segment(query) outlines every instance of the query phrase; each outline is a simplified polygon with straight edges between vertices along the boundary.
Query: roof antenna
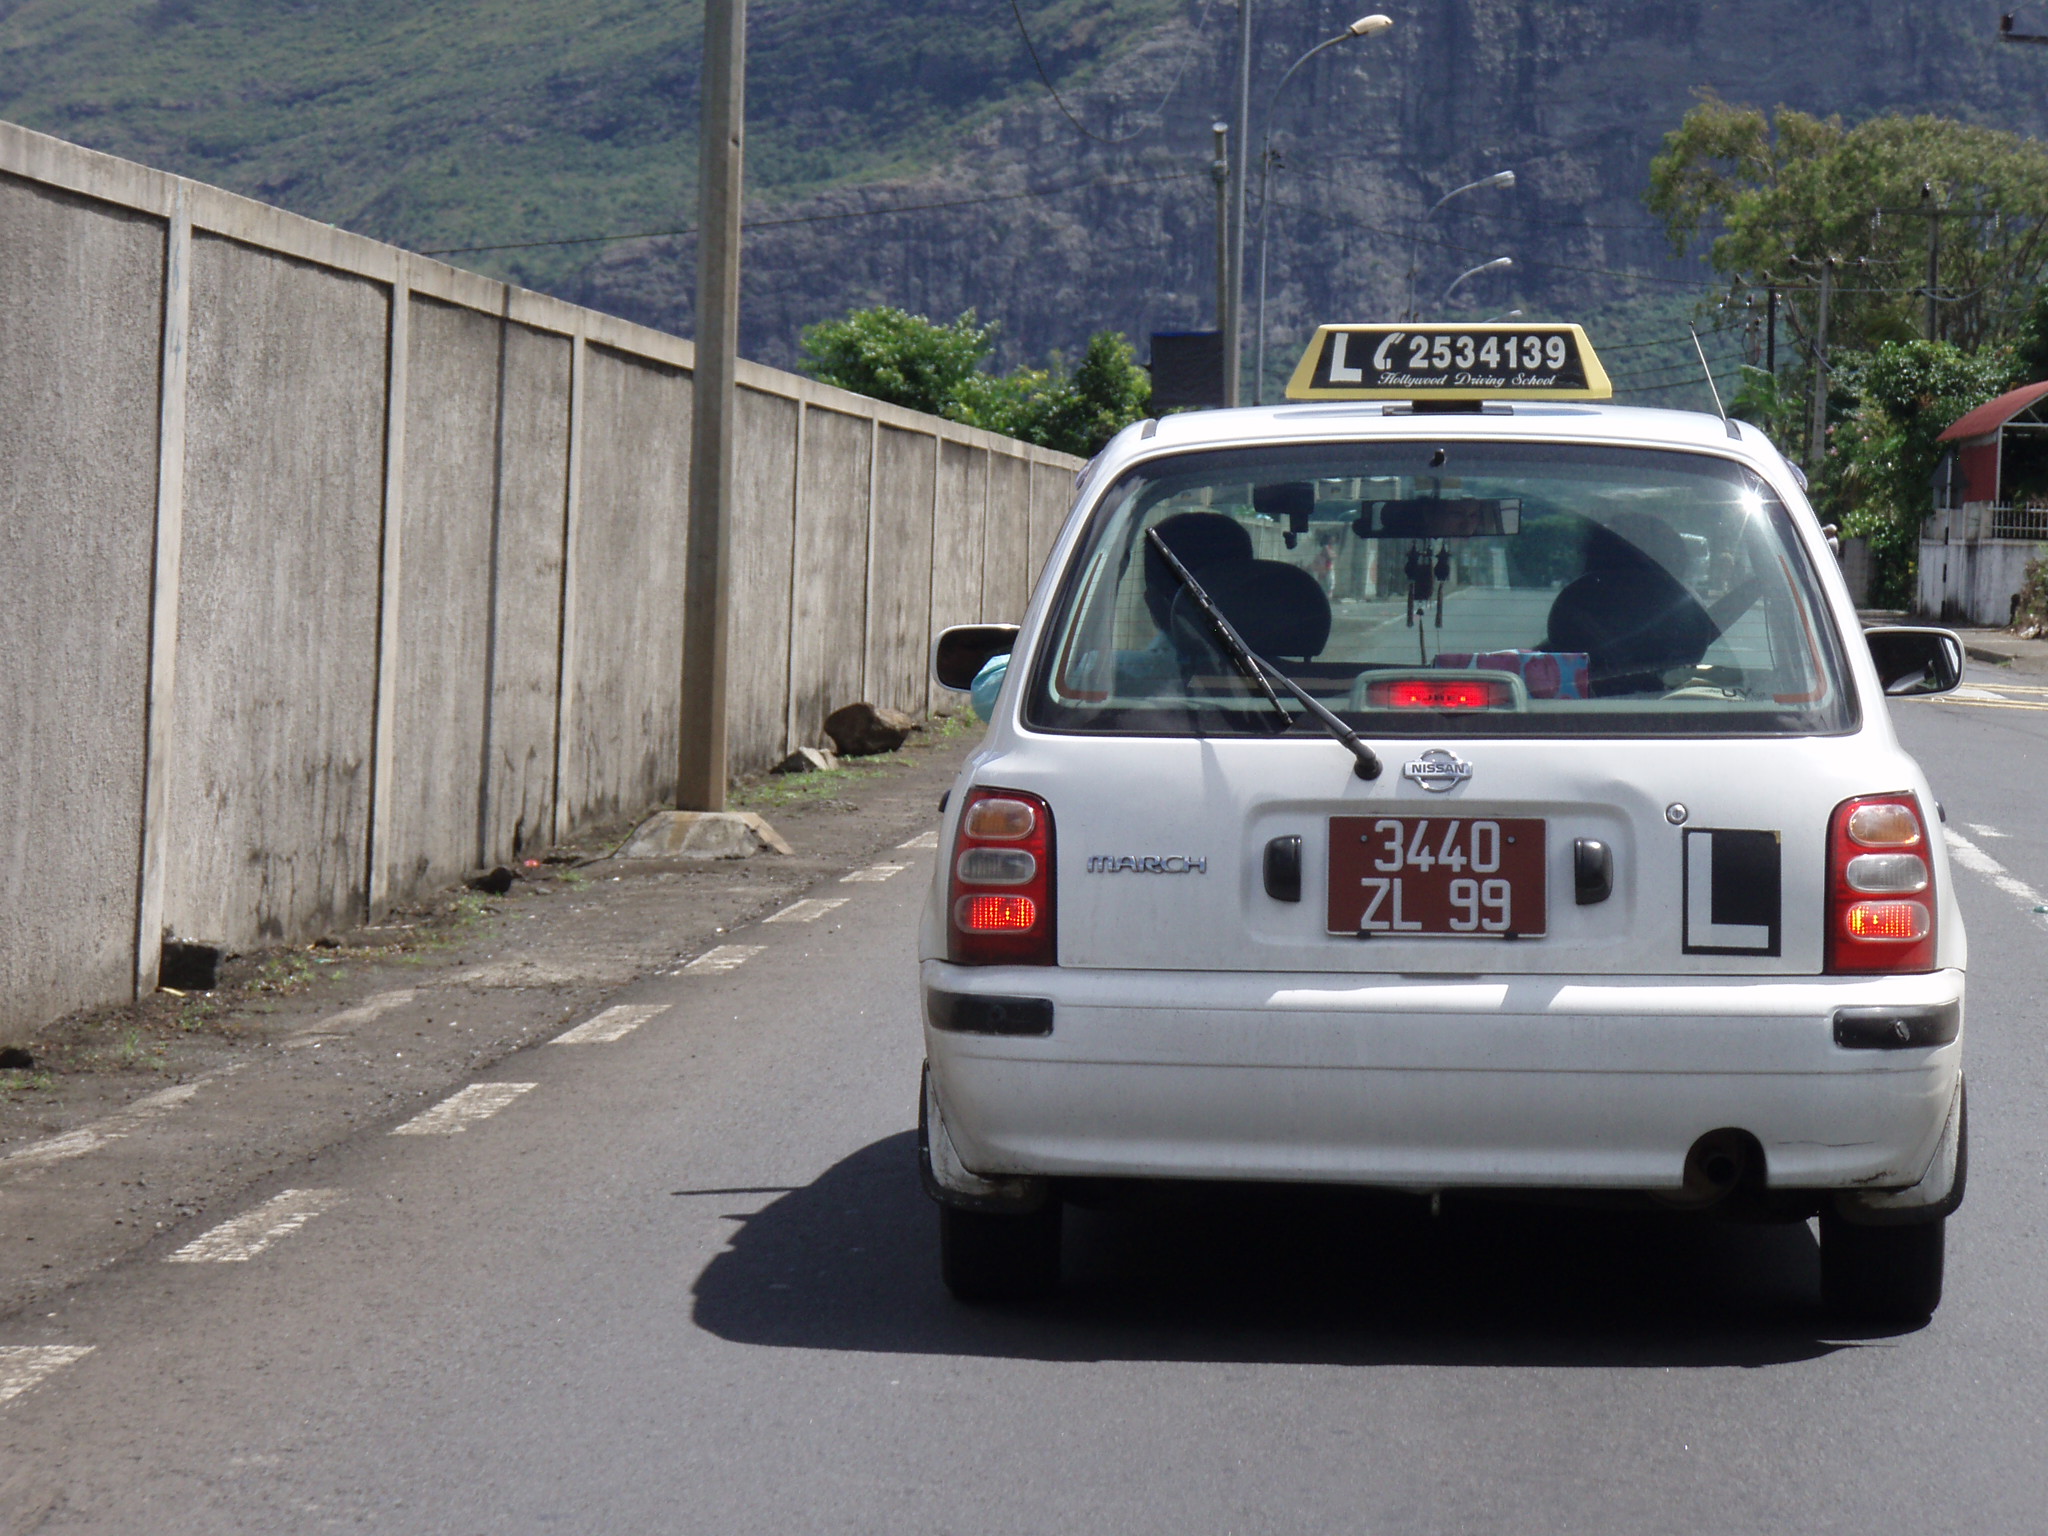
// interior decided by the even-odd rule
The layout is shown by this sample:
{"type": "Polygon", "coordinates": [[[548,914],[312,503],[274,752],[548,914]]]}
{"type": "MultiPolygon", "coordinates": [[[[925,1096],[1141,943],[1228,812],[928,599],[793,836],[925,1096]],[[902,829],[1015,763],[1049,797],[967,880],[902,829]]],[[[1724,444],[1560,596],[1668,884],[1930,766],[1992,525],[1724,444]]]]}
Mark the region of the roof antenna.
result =
{"type": "Polygon", "coordinates": [[[1729,419],[1716,385],[1696,329],[1689,324],[1688,329],[1692,339],[1719,416],[1730,437],[1739,437],[1738,430],[1729,419]]]}

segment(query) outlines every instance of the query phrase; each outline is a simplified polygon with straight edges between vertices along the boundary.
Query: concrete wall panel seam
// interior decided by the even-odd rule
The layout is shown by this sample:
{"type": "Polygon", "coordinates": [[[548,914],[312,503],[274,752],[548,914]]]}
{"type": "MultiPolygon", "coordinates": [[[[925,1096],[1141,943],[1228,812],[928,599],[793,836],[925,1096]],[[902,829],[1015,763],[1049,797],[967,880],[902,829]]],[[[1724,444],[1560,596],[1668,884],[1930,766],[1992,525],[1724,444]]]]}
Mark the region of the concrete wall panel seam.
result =
{"type": "Polygon", "coordinates": [[[881,443],[881,424],[877,416],[870,419],[866,508],[867,512],[863,560],[862,670],[859,690],[862,700],[876,701],[875,655],[876,573],[875,551],[877,510],[877,491],[881,443]]]}
{"type": "Polygon", "coordinates": [[[166,819],[169,812],[182,545],[192,229],[184,183],[176,185],[165,233],[157,492],[150,599],[150,643],[137,920],[133,974],[137,999],[155,990],[158,982],[166,879],[166,819]]]}
{"type": "Polygon", "coordinates": [[[796,633],[799,622],[799,553],[803,531],[803,493],[808,424],[809,402],[798,395],[791,508],[791,553],[789,603],[789,635],[785,687],[785,754],[812,742],[808,733],[799,733],[797,723],[798,693],[796,673],[796,633]]]}
{"type": "Polygon", "coordinates": [[[566,843],[571,831],[566,789],[567,758],[575,682],[578,672],[577,648],[579,633],[575,554],[580,522],[580,493],[584,456],[584,428],[587,358],[585,337],[579,332],[571,337],[570,380],[567,418],[567,454],[563,508],[561,573],[552,803],[553,811],[552,842],[566,843]]]}
{"type": "Polygon", "coordinates": [[[366,902],[370,921],[380,915],[388,901],[392,805],[400,625],[400,602],[410,335],[410,289],[402,273],[389,289],[390,312],[385,400],[385,445],[380,537],[378,618],[369,820],[367,837],[366,902]]]}

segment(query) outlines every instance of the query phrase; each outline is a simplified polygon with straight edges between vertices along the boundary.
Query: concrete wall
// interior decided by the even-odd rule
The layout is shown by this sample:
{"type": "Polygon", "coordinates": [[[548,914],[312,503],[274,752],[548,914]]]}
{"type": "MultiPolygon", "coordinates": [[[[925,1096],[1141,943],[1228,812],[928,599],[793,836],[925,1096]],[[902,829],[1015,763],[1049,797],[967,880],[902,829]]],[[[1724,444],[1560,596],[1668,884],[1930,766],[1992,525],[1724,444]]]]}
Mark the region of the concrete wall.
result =
{"type": "MultiPolygon", "coordinates": [[[[0,1040],[72,1008],[120,1000],[153,985],[164,932],[240,945],[314,937],[489,863],[670,798],[685,721],[679,710],[693,347],[686,341],[498,283],[199,185],[0,123],[0,422],[0,805],[0,1040]]],[[[1071,496],[1073,459],[743,363],[729,730],[736,772],[757,770],[819,735],[828,710],[861,697],[915,711],[935,697],[925,667],[931,633],[948,623],[1017,618],[1071,496]]]]}
{"type": "Polygon", "coordinates": [[[2011,622],[2015,599],[2024,586],[2026,564],[2038,558],[2048,558],[2048,546],[2033,540],[1970,538],[1945,542],[1923,539],[1919,548],[1917,609],[1921,614],[1949,623],[2001,627],[2011,622]]]}

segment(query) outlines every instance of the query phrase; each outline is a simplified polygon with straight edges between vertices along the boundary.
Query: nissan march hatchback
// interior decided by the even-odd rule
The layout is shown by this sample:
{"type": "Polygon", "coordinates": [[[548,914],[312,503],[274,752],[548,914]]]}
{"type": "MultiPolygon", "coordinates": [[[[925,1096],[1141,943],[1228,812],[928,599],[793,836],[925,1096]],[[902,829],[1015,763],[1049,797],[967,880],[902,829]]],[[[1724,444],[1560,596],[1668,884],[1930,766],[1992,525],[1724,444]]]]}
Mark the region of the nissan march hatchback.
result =
{"type": "Polygon", "coordinates": [[[1845,1316],[1914,1320],[1939,1304],[1945,1219],[1961,1203],[1967,1167],[1961,1053],[1965,944],[1928,783],[1892,734],[1885,693],[1942,691],[1961,681],[1961,644],[1944,630],[1864,631],[1795,471],[1755,428],[1691,413],[1601,406],[1607,381],[1577,326],[1324,327],[1280,408],[1183,414],[1126,430],[1090,465],[1022,624],[948,630],[934,653],[940,681],[964,689],[993,654],[1010,656],[987,736],[950,794],[920,947],[927,1061],[919,1136],[926,1189],[939,1204],[943,1278],[964,1299],[1024,1296],[1057,1282],[1062,1202],[1107,1179],[1338,1183],[1410,1191],[1618,1192],[1662,1205],[1820,1222],[1824,1299],[1845,1316]]]}

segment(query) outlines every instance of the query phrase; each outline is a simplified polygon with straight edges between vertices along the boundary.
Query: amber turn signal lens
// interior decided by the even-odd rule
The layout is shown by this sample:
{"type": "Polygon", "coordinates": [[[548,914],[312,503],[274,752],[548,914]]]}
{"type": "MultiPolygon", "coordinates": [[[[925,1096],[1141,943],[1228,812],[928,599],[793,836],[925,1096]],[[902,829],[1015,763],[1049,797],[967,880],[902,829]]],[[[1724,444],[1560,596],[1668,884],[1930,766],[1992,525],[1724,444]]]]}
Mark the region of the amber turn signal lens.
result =
{"type": "Polygon", "coordinates": [[[1037,922],[1037,904],[1030,897],[1013,895],[976,895],[961,898],[956,904],[955,921],[962,930],[972,933],[1020,933],[1030,930],[1037,922]]]}
{"type": "Polygon", "coordinates": [[[1851,841],[1863,847],[1910,847],[1922,841],[1919,819],[1908,806],[1896,803],[1872,803],[1856,807],[1847,818],[1846,833],[1851,841]]]}
{"type": "Polygon", "coordinates": [[[1014,798],[992,797],[978,800],[968,807],[962,819],[961,833],[969,839],[1014,840],[1030,836],[1036,828],[1036,813],[1029,803],[1014,798]]]}
{"type": "Polygon", "coordinates": [[[1864,941],[1914,942],[1925,938],[1931,930],[1930,914],[1926,906],[1916,901],[1895,900],[1856,902],[1844,913],[1844,926],[1849,938],[1864,941]]]}

